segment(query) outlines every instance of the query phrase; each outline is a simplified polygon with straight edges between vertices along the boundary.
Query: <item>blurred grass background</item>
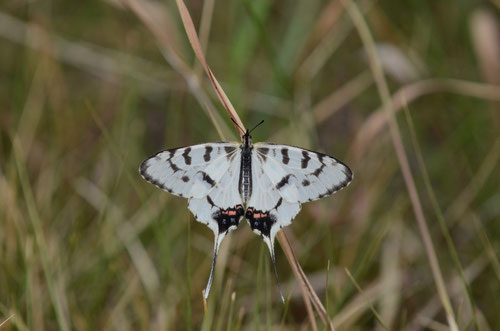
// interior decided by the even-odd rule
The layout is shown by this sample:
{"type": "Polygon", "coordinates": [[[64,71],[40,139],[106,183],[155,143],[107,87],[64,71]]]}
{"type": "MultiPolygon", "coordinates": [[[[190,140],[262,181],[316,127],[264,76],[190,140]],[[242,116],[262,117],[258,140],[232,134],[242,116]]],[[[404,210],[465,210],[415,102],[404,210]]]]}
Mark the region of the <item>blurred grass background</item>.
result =
{"type": "MultiPolygon", "coordinates": [[[[140,178],[137,169],[142,160],[158,150],[211,141],[239,139],[190,48],[174,1],[118,0],[74,2],[54,1],[6,1],[0,7],[0,329],[5,330],[138,330],[240,330],[307,330],[313,328],[297,282],[281,250],[277,247],[277,266],[288,302],[284,307],[280,302],[267,251],[245,222],[223,243],[211,295],[205,311],[201,294],[209,274],[213,240],[211,231],[193,220],[185,201],[162,192],[140,178]]],[[[264,119],[266,123],[253,133],[254,140],[298,145],[336,156],[352,168],[356,177],[348,188],[327,199],[304,205],[294,224],[286,229],[295,253],[337,330],[447,330],[449,326],[389,133],[386,116],[371,72],[366,48],[342,2],[317,0],[294,2],[262,0],[225,1],[186,1],[210,65],[247,127],[264,119]]],[[[496,1],[377,1],[356,1],[369,26],[389,85],[402,138],[457,325],[460,330],[500,330],[500,266],[497,254],[500,242],[500,171],[500,2],[496,1]]],[[[316,315],[318,329],[326,328],[316,315]]]]}

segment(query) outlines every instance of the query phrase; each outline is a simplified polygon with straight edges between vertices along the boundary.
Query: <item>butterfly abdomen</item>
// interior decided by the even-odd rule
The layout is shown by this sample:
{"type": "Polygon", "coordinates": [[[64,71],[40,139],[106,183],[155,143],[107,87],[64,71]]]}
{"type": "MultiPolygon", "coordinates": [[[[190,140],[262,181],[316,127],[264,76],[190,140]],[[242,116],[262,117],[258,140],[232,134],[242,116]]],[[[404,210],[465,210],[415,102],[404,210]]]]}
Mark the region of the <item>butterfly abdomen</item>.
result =
{"type": "Polygon", "coordinates": [[[252,155],[252,151],[253,147],[244,145],[242,148],[241,164],[240,171],[239,188],[239,192],[245,202],[248,200],[252,192],[251,164],[252,155]]]}

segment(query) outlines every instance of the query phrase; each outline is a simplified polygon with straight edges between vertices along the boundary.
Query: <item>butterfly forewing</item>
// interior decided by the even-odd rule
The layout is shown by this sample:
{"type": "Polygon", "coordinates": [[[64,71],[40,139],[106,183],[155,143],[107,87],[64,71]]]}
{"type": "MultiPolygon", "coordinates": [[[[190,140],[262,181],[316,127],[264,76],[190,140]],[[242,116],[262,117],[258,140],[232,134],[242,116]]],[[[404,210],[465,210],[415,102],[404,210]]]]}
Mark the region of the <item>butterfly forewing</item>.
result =
{"type": "Polygon", "coordinates": [[[247,206],[246,217],[253,231],[262,236],[269,247],[273,257],[274,238],[279,229],[290,224],[301,208],[301,203],[322,198],[335,192],[348,185],[352,178],[352,171],[342,163],[334,158],[326,155],[291,146],[266,143],[257,143],[253,146],[252,157],[252,171],[253,191],[247,206]]]}
{"type": "Polygon", "coordinates": [[[227,161],[228,155],[234,154],[237,150],[238,145],[234,143],[222,142],[218,143],[202,144],[168,150],[160,152],[144,161],[140,168],[141,175],[148,181],[154,184],[160,188],[178,196],[188,198],[195,197],[199,198],[205,196],[213,189],[214,185],[224,174],[231,165],[227,161]]]}
{"type": "Polygon", "coordinates": [[[338,160],[327,155],[291,146],[266,143],[258,143],[254,145],[255,155],[254,159],[268,176],[275,189],[279,191],[282,197],[289,202],[297,202],[302,203],[319,199],[332,194],[349,184],[352,179],[352,172],[348,167],[338,160]]]}

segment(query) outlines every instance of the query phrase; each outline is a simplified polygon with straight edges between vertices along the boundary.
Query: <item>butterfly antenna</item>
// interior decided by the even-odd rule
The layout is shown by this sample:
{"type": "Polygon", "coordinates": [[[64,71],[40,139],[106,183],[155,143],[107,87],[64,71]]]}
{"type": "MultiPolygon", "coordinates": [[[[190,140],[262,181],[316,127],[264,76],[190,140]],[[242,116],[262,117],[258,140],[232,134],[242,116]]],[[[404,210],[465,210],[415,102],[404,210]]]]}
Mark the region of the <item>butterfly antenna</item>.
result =
{"type": "Polygon", "coordinates": [[[263,123],[264,123],[264,120],[263,120],[256,125],[250,130],[249,131],[248,133],[250,133],[263,123]]]}
{"type": "Polygon", "coordinates": [[[275,276],[282,303],[285,304],[284,296],[283,296],[279,279],[276,266],[275,259],[274,248],[274,244],[273,246],[272,244],[273,248],[271,251],[271,259],[273,266],[275,276]]]}
{"type": "Polygon", "coordinates": [[[213,279],[215,268],[218,253],[219,243],[220,245],[218,238],[218,234],[215,239],[214,248],[213,258],[209,278],[205,289],[204,294],[205,299],[208,299],[213,279]]]}

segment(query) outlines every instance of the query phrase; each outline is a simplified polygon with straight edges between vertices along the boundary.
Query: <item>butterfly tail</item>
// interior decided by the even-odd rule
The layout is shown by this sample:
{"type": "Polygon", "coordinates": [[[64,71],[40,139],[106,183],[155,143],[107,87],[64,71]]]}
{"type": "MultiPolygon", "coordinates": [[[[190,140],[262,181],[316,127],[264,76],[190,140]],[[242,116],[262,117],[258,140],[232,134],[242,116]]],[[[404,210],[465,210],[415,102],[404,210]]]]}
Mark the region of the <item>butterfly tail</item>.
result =
{"type": "Polygon", "coordinates": [[[225,236],[224,232],[221,234],[217,234],[215,235],[214,248],[213,256],[210,274],[209,277],[206,287],[204,291],[204,295],[205,299],[209,299],[208,298],[213,280],[218,252],[221,243],[225,236]]]}
{"type": "Polygon", "coordinates": [[[275,256],[274,249],[274,236],[270,237],[266,236],[263,236],[264,240],[269,249],[272,263],[275,277],[277,282],[277,286],[279,291],[281,300],[284,305],[285,303],[284,296],[283,296],[280,283],[276,266],[275,256]]]}

